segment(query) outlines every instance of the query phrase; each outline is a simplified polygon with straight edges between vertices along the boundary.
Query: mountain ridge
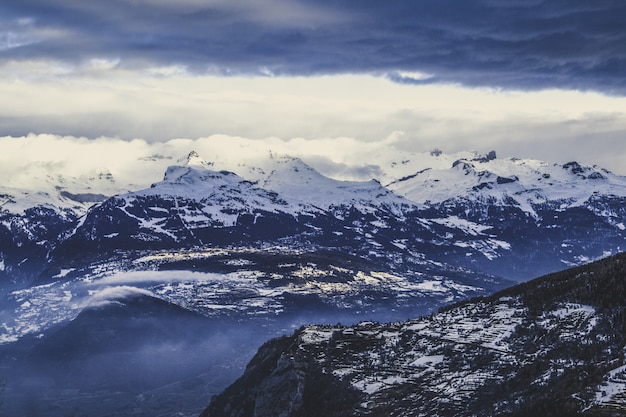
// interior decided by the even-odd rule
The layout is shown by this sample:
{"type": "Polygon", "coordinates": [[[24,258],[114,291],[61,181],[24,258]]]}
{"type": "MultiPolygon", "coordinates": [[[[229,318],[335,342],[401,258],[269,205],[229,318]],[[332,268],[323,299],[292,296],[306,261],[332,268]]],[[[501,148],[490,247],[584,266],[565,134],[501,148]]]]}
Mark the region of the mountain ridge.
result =
{"type": "Polygon", "coordinates": [[[260,349],[240,379],[213,400],[201,417],[240,416],[313,416],[332,408],[323,387],[330,385],[335,389],[332,398],[345,400],[340,416],[495,415],[521,416],[530,415],[622,415],[626,410],[626,375],[622,350],[626,347],[625,302],[626,252],[594,263],[542,277],[502,291],[491,296],[447,307],[438,314],[404,322],[385,324],[366,322],[353,326],[304,326],[291,336],[269,342],[260,349]],[[281,401],[271,401],[266,398],[297,398],[301,392],[309,395],[308,406],[302,401],[294,401],[289,408],[281,401]],[[258,387],[269,388],[263,394],[258,387]],[[294,378],[291,384],[283,383],[294,378]]]}

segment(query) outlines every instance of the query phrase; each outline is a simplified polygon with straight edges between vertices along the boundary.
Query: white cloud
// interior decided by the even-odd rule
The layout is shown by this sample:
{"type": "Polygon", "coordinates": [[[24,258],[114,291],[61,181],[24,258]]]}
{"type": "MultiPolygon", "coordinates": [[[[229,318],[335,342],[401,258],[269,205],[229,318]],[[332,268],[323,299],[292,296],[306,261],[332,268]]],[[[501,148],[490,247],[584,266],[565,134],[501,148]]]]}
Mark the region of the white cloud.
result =
{"type": "Polygon", "coordinates": [[[13,21],[0,21],[4,30],[0,30],[0,51],[5,51],[22,47],[35,43],[37,40],[34,34],[34,19],[30,18],[20,18],[13,21]]]}
{"type": "Polygon", "coordinates": [[[19,138],[0,138],[0,175],[15,181],[16,168],[32,163],[61,165],[69,175],[110,170],[121,182],[147,184],[159,180],[171,158],[148,163],[139,158],[160,155],[175,159],[195,148],[205,158],[251,158],[266,154],[268,149],[309,159],[331,174],[348,176],[366,172],[365,166],[376,165],[380,150],[425,151],[437,147],[449,153],[472,149],[484,152],[494,149],[502,156],[529,157],[557,162],[573,160],[599,165],[625,175],[622,162],[626,151],[618,140],[626,130],[626,99],[573,91],[514,92],[440,85],[399,85],[380,77],[350,75],[306,78],[265,77],[257,78],[205,76],[189,76],[183,67],[156,68],[151,76],[116,68],[116,60],[94,62],[107,68],[105,76],[79,68],[59,68],[57,76],[45,74],[44,65],[8,63],[0,67],[0,76],[12,81],[0,83],[0,96],[11,98],[0,102],[1,133],[19,138]],[[73,136],[44,135],[27,136],[28,132],[56,132],[73,136]],[[68,78],[65,74],[73,71],[83,72],[68,78]]]}
{"type": "Polygon", "coordinates": [[[0,51],[4,51],[17,48],[33,43],[33,41],[27,37],[21,34],[11,31],[5,32],[0,32],[0,51]]]}
{"type": "Polygon", "coordinates": [[[154,294],[147,290],[129,286],[118,286],[116,287],[107,287],[93,293],[86,301],[86,306],[93,307],[97,307],[117,302],[117,300],[123,299],[139,295],[155,297],[154,294]]]}
{"type": "Polygon", "coordinates": [[[113,59],[103,58],[91,58],[86,62],[85,67],[90,71],[106,71],[111,70],[115,68],[120,64],[121,60],[118,58],[113,59]]]}
{"type": "MultiPolygon", "coordinates": [[[[127,190],[146,188],[162,179],[167,166],[176,164],[178,159],[193,150],[197,151],[203,159],[214,163],[214,169],[228,169],[245,176],[248,171],[246,166],[261,166],[270,153],[300,157],[323,174],[339,179],[367,180],[379,177],[385,166],[408,152],[440,148],[449,153],[465,150],[477,150],[484,153],[495,149],[500,157],[529,157],[562,163],[573,160],[602,166],[623,175],[623,161],[626,156],[626,150],[623,143],[622,119],[598,121],[595,135],[573,135],[577,122],[566,122],[552,126],[534,125],[524,120],[490,127],[509,139],[504,143],[493,138],[493,132],[479,125],[465,126],[467,135],[461,145],[444,133],[433,134],[423,131],[419,144],[415,144],[415,136],[401,132],[395,132],[383,139],[363,141],[352,137],[319,138],[315,139],[296,138],[284,140],[276,137],[256,139],[225,135],[216,135],[195,139],[175,139],[163,142],[148,142],[142,139],[128,140],[104,137],[93,139],[44,135],[31,135],[24,137],[0,137],[0,185],[21,188],[43,187],[51,177],[61,174],[66,178],[99,178],[100,174],[113,174],[115,184],[104,181],[87,183],[93,189],[73,188],[81,186],[65,181],[70,192],[97,192],[109,195],[127,190]]],[[[593,121],[581,121],[577,123],[592,125],[593,121]]],[[[58,185],[54,179],[51,186],[58,185]]]]}
{"type": "MultiPolygon", "coordinates": [[[[202,273],[190,271],[132,271],[117,274],[94,281],[92,285],[96,286],[107,285],[158,283],[164,283],[185,282],[190,281],[199,282],[219,279],[224,276],[219,274],[202,273]]],[[[114,289],[120,289],[136,288],[123,286],[124,287],[111,287],[114,289]]],[[[107,288],[102,291],[109,291],[111,288],[107,288]]]]}

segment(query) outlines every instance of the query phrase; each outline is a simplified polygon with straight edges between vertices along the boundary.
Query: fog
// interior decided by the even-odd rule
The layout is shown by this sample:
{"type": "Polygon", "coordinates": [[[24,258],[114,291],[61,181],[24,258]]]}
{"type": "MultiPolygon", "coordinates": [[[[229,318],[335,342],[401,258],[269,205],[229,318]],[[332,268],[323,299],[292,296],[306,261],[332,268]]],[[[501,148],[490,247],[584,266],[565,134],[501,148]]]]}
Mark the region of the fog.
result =
{"type": "Polygon", "coordinates": [[[120,273],[102,278],[94,281],[91,285],[94,286],[127,284],[152,283],[167,283],[191,281],[205,281],[217,279],[223,274],[179,270],[181,271],[131,271],[120,273]]]}
{"type": "MultiPolygon", "coordinates": [[[[119,283],[124,280],[112,278],[103,285],[86,285],[87,295],[74,297],[73,302],[83,307],[73,319],[51,327],[43,333],[35,332],[21,338],[18,342],[0,347],[0,374],[7,377],[5,400],[0,413],[13,416],[84,416],[101,417],[123,415],[153,416],[168,415],[197,416],[209,403],[212,395],[219,393],[243,373],[245,366],[263,343],[274,337],[291,334],[301,325],[313,323],[350,324],[365,320],[387,321],[405,319],[419,314],[417,310],[402,312],[389,310],[385,304],[365,312],[354,309],[331,308],[316,296],[284,296],[284,310],[273,315],[251,315],[244,313],[230,312],[226,315],[207,317],[154,297],[150,291],[128,285],[112,286],[112,281],[119,283]]],[[[126,281],[138,279],[131,274],[126,281]]],[[[77,285],[71,291],[80,293],[77,285]]]]}
{"type": "MultiPolygon", "coordinates": [[[[104,304],[104,297],[94,297],[102,302],[84,309],[73,321],[49,331],[44,338],[26,337],[14,345],[4,346],[0,365],[7,378],[5,401],[0,411],[8,415],[51,416],[81,415],[100,416],[125,415],[133,410],[142,410],[138,415],[150,416],[171,415],[179,411],[186,415],[198,415],[209,402],[211,395],[218,393],[242,373],[244,367],[259,346],[268,338],[279,333],[276,328],[257,321],[243,321],[206,318],[137,292],[129,298],[129,289],[123,289],[128,297],[104,304]]],[[[117,287],[114,292],[105,290],[100,295],[110,296],[121,291],[117,287]]]]}

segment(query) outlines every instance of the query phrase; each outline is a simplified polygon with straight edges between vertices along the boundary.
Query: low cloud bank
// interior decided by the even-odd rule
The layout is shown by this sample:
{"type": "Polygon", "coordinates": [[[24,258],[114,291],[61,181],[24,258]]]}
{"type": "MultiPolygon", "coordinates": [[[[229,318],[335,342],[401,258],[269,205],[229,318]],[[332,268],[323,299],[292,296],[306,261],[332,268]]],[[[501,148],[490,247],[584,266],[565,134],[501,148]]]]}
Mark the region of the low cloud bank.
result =
{"type": "Polygon", "coordinates": [[[205,160],[213,163],[216,170],[224,169],[242,172],[273,155],[287,155],[299,157],[325,175],[342,180],[363,180],[378,179],[392,161],[398,163],[414,151],[427,152],[434,148],[440,148],[448,154],[464,150],[476,150],[483,153],[496,149],[499,157],[533,158],[558,163],[574,160],[587,164],[595,164],[622,175],[626,174],[622,162],[626,157],[626,150],[623,146],[623,131],[619,130],[620,120],[612,120],[613,125],[597,126],[600,131],[570,137],[566,134],[576,128],[576,122],[557,124],[550,127],[525,127],[537,135],[528,140],[523,139],[522,134],[514,129],[510,132],[511,142],[505,144],[487,140],[482,144],[468,140],[467,148],[457,144],[448,148],[436,141],[427,141],[416,147],[411,136],[400,131],[378,141],[363,141],[348,137],[309,139],[298,138],[283,140],[278,138],[254,139],[224,135],[217,135],[196,139],[177,139],[153,143],[139,139],[129,141],[105,137],[91,139],[51,135],[31,135],[23,137],[0,137],[0,186],[37,189],[49,184],[51,188],[61,183],[70,192],[100,192],[108,195],[145,188],[161,180],[167,167],[176,164],[177,160],[194,150],[205,160]],[[79,189],[86,184],[94,189],[79,189]],[[553,140],[545,138],[549,134],[553,140]]]}

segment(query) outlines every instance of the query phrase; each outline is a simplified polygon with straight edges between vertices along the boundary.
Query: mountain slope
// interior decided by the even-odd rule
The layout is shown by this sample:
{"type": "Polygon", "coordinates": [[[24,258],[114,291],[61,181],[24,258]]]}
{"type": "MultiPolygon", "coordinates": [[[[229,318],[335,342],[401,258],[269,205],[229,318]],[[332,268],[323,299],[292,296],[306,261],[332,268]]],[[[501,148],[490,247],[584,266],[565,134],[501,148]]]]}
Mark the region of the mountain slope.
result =
{"type": "Polygon", "coordinates": [[[433,316],[401,323],[388,324],[364,323],[352,327],[332,326],[310,326],[302,328],[291,337],[272,341],[261,348],[241,378],[213,400],[202,416],[312,416],[324,411],[329,399],[325,386],[333,386],[333,400],[344,399],[343,416],[433,416],[508,415],[513,416],[544,415],[624,415],[626,411],[626,375],[623,351],[626,347],[626,253],[591,264],[551,275],[506,290],[492,296],[450,307],[433,316]],[[290,402],[278,400],[286,397],[294,399],[290,402]]]}
{"type": "Polygon", "coordinates": [[[176,246],[183,247],[269,240],[321,229],[313,224],[317,219],[328,227],[340,227],[328,211],[332,207],[338,209],[343,207],[342,215],[348,215],[351,208],[365,213],[388,212],[392,215],[402,215],[401,205],[412,206],[409,202],[393,194],[376,183],[347,183],[323,177],[299,160],[287,158],[278,161],[261,186],[227,171],[214,171],[193,151],[181,165],[168,167],[163,182],[156,183],[150,188],[114,197],[92,208],[64,245],[82,245],[97,242],[98,246],[125,248],[134,244],[135,248],[176,246]]]}
{"type": "Polygon", "coordinates": [[[402,211],[413,210],[417,204],[403,198],[384,187],[377,180],[365,181],[340,181],[324,176],[298,158],[286,157],[273,157],[273,164],[267,173],[259,179],[258,183],[265,189],[273,190],[290,201],[297,201],[301,204],[318,207],[322,210],[330,210],[334,207],[353,207],[364,213],[379,210],[381,206],[386,208],[398,216],[402,216],[402,211]]]}
{"type": "Polygon", "coordinates": [[[89,297],[90,286],[127,283],[211,317],[245,317],[256,314],[274,320],[335,322],[338,316],[351,323],[364,316],[379,320],[396,320],[428,312],[445,303],[498,290],[511,284],[508,280],[455,264],[454,258],[497,256],[500,249],[506,250],[506,242],[500,242],[478,225],[467,221],[431,221],[420,217],[420,207],[390,192],[375,182],[342,182],[323,177],[298,159],[279,158],[264,182],[268,189],[229,172],[215,171],[194,152],[184,160],[166,170],[164,180],[146,189],[113,197],[95,205],[55,242],[45,257],[39,257],[44,269],[35,285],[8,293],[0,342],[11,342],[29,333],[44,332],[51,326],[75,317],[80,310],[78,301],[89,297]],[[464,247],[456,244],[460,240],[467,243],[464,247]]]}
{"type": "Polygon", "coordinates": [[[58,242],[60,236],[67,232],[80,217],[86,213],[89,207],[95,203],[104,201],[109,196],[121,190],[109,172],[96,172],[78,177],[64,176],[47,166],[35,165],[8,178],[3,178],[3,182],[0,186],[0,291],[31,284],[44,268],[49,253],[58,242]]]}
{"type": "Polygon", "coordinates": [[[558,201],[562,203],[562,208],[582,205],[594,195],[602,195],[626,197],[626,178],[619,176],[599,167],[585,165],[574,161],[561,165],[536,160],[512,158],[498,159],[494,151],[487,155],[456,155],[461,157],[451,162],[450,156],[439,155],[426,161],[426,165],[410,175],[395,179],[387,183],[387,187],[412,200],[435,204],[463,196],[471,200],[490,198],[505,204],[515,204],[533,215],[533,206],[550,201],[558,201]],[[446,160],[448,165],[441,166],[442,161],[434,160],[446,160]]]}
{"type": "Polygon", "coordinates": [[[522,281],[529,277],[573,266],[623,250],[626,240],[626,178],[615,175],[603,169],[572,162],[561,165],[526,159],[498,159],[494,151],[487,155],[458,154],[459,159],[452,161],[450,154],[416,155],[422,166],[418,172],[391,180],[386,186],[410,200],[425,204],[434,217],[441,219],[455,218],[480,224],[500,240],[508,243],[509,251],[480,266],[487,272],[522,281]]]}
{"type": "Polygon", "coordinates": [[[129,287],[104,289],[71,321],[57,325],[44,335],[24,338],[14,345],[0,349],[0,371],[7,379],[5,398],[2,408],[3,415],[54,416],[85,415],[104,417],[133,414],[140,410],[143,415],[159,415],[166,410],[176,410],[188,416],[198,414],[211,394],[222,388],[240,373],[242,359],[250,356],[258,340],[254,326],[244,324],[237,326],[236,321],[225,318],[213,320],[155,297],[148,292],[129,287]]]}
{"type": "Polygon", "coordinates": [[[0,290],[6,290],[31,284],[46,266],[45,262],[49,253],[57,242],[60,235],[67,231],[82,213],[86,211],[86,207],[73,201],[69,203],[67,198],[62,198],[56,202],[47,194],[32,193],[20,190],[5,190],[0,190],[0,248],[0,290]]]}

